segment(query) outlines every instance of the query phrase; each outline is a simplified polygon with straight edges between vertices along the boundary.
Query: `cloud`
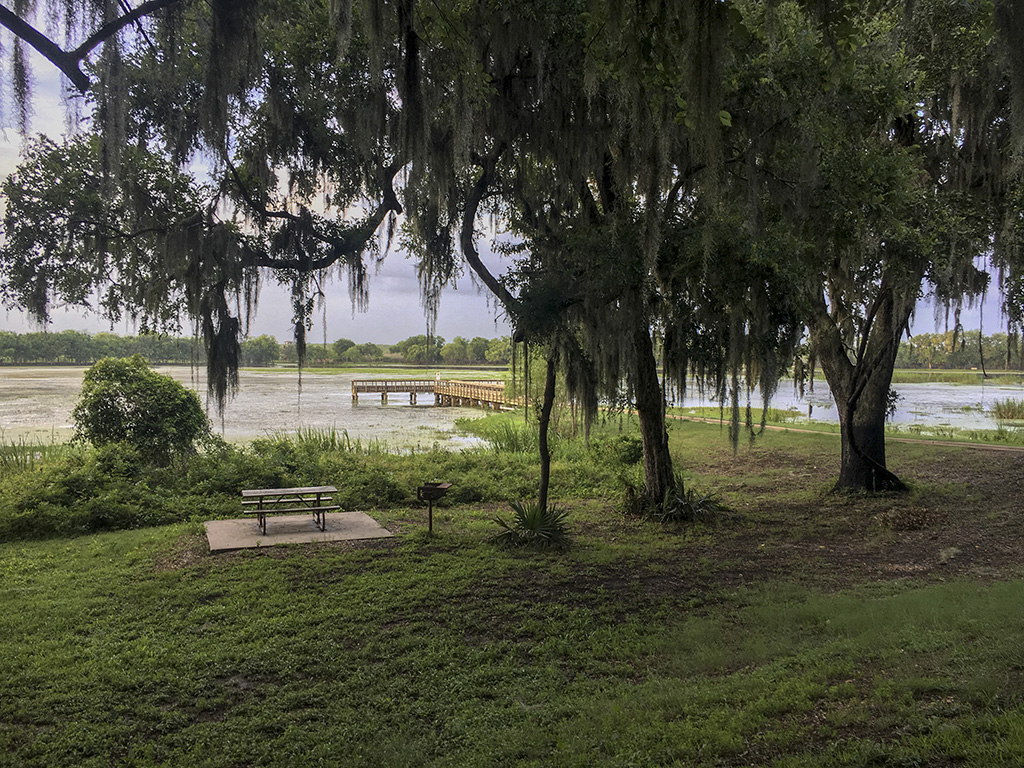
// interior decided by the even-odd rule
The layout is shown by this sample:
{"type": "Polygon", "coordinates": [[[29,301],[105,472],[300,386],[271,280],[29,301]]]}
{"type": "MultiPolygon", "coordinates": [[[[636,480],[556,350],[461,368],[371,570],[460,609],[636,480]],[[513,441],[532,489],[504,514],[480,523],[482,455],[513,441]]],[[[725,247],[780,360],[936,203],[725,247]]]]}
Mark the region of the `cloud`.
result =
{"type": "MultiPolygon", "coordinates": [[[[326,323],[328,342],[343,336],[357,340],[390,343],[425,332],[426,324],[414,262],[404,253],[394,250],[380,264],[378,270],[371,267],[369,283],[370,302],[367,312],[353,312],[346,280],[336,278],[326,285],[326,323]]],[[[477,289],[468,275],[463,275],[455,286],[443,290],[436,333],[450,339],[457,335],[493,337],[509,333],[508,324],[495,318],[501,315],[488,293],[477,289]]],[[[68,110],[61,96],[62,76],[49,62],[32,52],[31,64],[35,80],[30,136],[41,131],[55,139],[68,131],[68,110]]],[[[283,341],[292,337],[290,292],[268,275],[264,280],[259,305],[251,327],[252,335],[269,334],[283,341]]],[[[85,310],[57,308],[53,315],[50,328],[57,331],[68,329],[96,332],[111,330],[111,322],[85,310]]],[[[0,179],[6,178],[19,164],[22,141],[16,129],[7,125],[0,135],[0,179]]],[[[39,330],[38,326],[25,314],[17,310],[0,309],[4,329],[20,332],[39,330]]],[[[482,255],[493,269],[502,270],[500,259],[481,242],[482,255]]],[[[322,340],[324,331],[323,313],[318,312],[311,338],[322,340]]],[[[113,326],[115,333],[130,334],[136,332],[130,323],[124,322],[113,326]]],[[[4,117],[12,123],[13,113],[9,99],[4,117]]]]}

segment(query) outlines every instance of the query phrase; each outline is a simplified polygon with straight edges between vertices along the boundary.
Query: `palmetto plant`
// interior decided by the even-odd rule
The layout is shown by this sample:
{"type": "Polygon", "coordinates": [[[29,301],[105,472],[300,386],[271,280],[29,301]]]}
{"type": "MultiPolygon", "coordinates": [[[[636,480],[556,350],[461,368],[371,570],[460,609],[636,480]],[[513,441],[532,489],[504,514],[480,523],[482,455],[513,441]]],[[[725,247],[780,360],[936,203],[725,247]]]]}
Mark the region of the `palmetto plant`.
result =
{"type": "Polygon", "coordinates": [[[495,517],[495,522],[503,529],[492,538],[497,544],[507,547],[522,547],[529,546],[539,549],[566,549],[570,542],[566,520],[568,511],[554,506],[543,507],[537,502],[511,502],[510,506],[513,512],[513,519],[509,522],[495,517]]]}

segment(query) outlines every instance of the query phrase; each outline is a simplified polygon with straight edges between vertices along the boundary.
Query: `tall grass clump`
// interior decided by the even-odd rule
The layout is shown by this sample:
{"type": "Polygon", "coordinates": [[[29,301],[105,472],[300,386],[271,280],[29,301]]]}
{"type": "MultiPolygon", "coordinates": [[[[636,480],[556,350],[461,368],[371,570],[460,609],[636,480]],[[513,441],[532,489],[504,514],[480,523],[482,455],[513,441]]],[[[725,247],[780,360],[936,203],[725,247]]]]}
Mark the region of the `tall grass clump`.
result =
{"type": "Polygon", "coordinates": [[[22,437],[15,439],[6,439],[0,431],[0,472],[7,473],[18,472],[33,469],[66,456],[77,449],[75,446],[53,440],[48,443],[30,441],[22,437]]]}
{"type": "Polygon", "coordinates": [[[1009,398],[1005,400],[996,400],[993,404],[991,411],[992,415],[998,420],[1004,421],[1009,420],[1009,421],[1024,420],[1024,399],[1019,399],[1009,398]]]}
{"type": "MultiPolygon", "coordinates": [[[[300,427],[296,432],[293,439],[297,446],[302,450],[311,450],[322,453],[343,453],[367,456],[377,456],[391,452],[388,445],[385,441],[374,439],[365,442],[358,438],[352,438],[346,429],[339,431],[334,427],[326,428],[300,427]]],[[[288,436],[282,435],[281,439],[288,440],[288,436]]]]}
{"type": "MultiPolygon", "coordinates": [[[[503,421],[489,428],[482,436],[487,442],[492,451],[499,454],[531,454],[538,451],[538,429],[537,425],[508,421],[503,421]]],[[[553,435],[549,435],[549,440],[553,440],[553,435]]]]}

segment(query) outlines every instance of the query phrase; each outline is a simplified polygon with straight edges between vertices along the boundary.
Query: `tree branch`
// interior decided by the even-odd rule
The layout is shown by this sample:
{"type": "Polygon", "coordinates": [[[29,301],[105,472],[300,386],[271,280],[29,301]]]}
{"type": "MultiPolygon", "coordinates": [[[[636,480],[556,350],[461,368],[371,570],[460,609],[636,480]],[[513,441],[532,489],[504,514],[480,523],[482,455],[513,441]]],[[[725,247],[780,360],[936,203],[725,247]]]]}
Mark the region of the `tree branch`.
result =
{"type": "Polygon", "coordinates": [[[89,80],[79,67],[80,59],[72,54],[65,52],[62,48],[11,11],[4,5],[0,5],[0,24],[10,30],[14,35],[27,43],[45,58],[55,65],[81,92],[85,92],[89,85],[89,80]]]}
{"type": "Polygon", "coordinates": [[[519,301],[487,268],[480,259],[474,240],[475,222],[479,206],[495,176],[495,166],[504,149],[503,145],[497,148],[492,156],[477,159],[481,169],[481,174],[470,191],[465,205],[460,233],[460,244],[466,261],[495,297],[499,299],[510,313],[519,306],[519,301]]]}
{"type": "Polygon", "coordinates": [[[96,47],[115,35],[123,28],[156,11],[180,1],[181,0],[148,0],[133,10],[105,24],[88,38],[71,53],[80,61],[96,47]]]}
{"type": "Polygon", "coordinates": [[[11,31],[14,35],[27,43],[62,72],[80,92],[84,93],[90,85],[89,77],[80,69],[81,62],[95,48],[118,33],[125,27],[156,11],[182,0],[148,0],[136,8],[104,24],[73,51],[66,51],[49,38],[4,5],[0,4],[0,25],[11,31]]]}

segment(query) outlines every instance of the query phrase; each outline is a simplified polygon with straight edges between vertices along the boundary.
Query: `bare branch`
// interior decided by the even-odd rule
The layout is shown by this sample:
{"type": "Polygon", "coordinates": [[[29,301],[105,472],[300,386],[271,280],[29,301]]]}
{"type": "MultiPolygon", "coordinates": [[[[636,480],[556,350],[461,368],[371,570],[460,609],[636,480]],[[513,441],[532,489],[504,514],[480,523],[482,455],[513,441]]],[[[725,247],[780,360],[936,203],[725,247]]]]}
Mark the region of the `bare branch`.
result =
{"type": "Polygon", "coordinates": [[[86,91],[89,85],[89,78],[79,69],[80,58],[66,52],[62,48],[22,19],[4,5],[0,5],[0,25],[10,30],[13,34],[27,43],[45,58],[55,65],[81,92],[86,91]]]}
{"type": "Polygon", "coordinates": [[[72,51],[66,51],[53,41],[4,5],[0,4],[0,24],[32,47],[61,71],[79,91],[84,93],[90,85],[89,77],[81,70],[81,63],[90,52],[98,46],[116,35],[125,27],[156,11],[174,4],[182,0],[148,0],[134,9],[103,25],[72,51]]]}

